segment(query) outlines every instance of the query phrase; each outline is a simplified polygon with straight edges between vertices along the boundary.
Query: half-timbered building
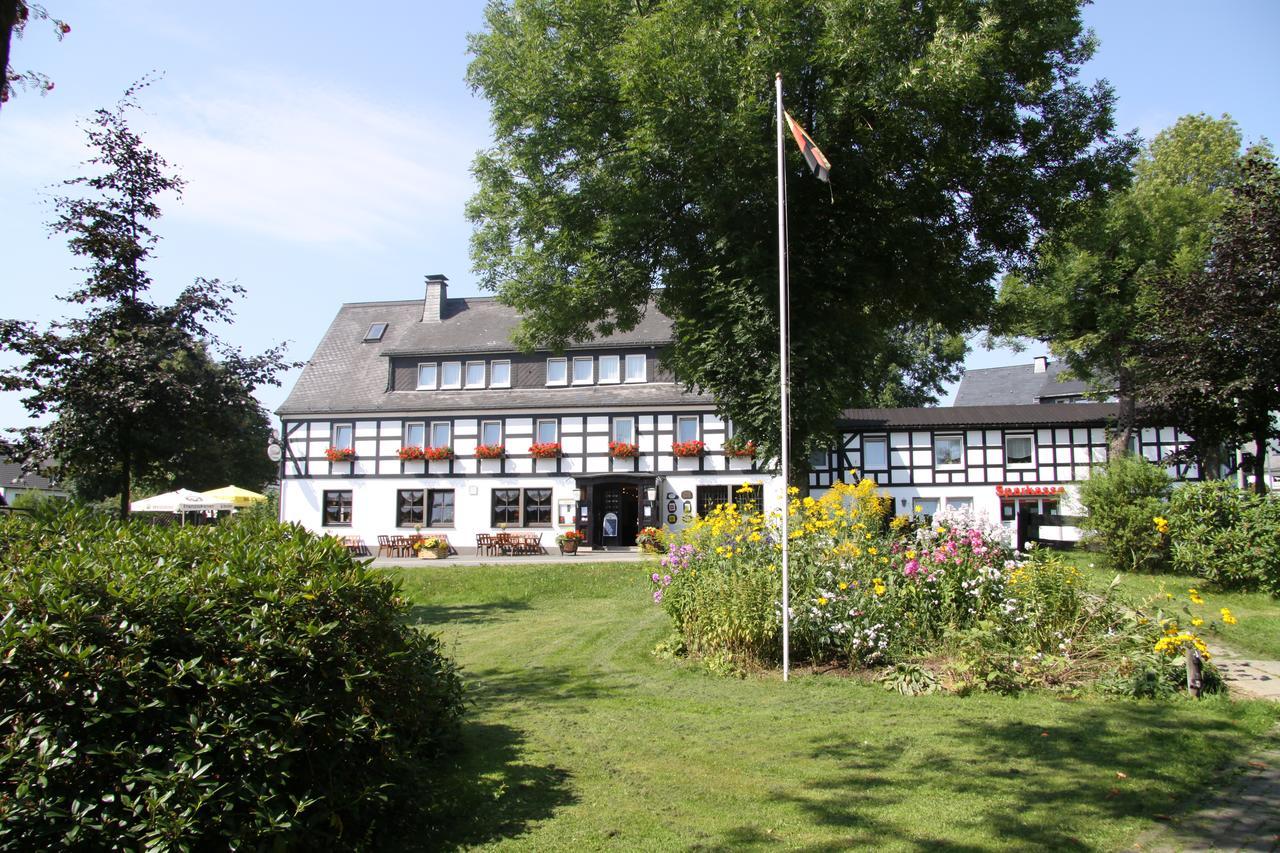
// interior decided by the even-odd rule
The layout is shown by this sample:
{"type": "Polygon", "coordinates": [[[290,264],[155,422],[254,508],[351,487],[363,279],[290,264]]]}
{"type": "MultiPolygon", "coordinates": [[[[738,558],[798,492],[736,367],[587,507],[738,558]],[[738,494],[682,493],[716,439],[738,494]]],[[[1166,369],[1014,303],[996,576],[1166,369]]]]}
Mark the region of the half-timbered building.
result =
{"type": "Polygon", "coordinates": [[[734,500],[775,507],[781,492],[757,467],[749,449],[725,452],[732,427],[720,418],[710,397],[684,390],[662,367],[658,356],[671,339],[671,322],[652,307],[638,326],[560,352],[519,352],[511,342],[518,318],[514,311],[491,298],[448,298],[445,276],[429,276],[423,299],[344,304],[279,411],[282,438],[281,517],[315,529],[374,541],[378,535],[441,532],[459,547],[471,546],[477,533],[517,530],[554,534],[572,528],[583,531],[592,546],[630,546],[643,526],[680,527],[709,506],[734,500]]]}

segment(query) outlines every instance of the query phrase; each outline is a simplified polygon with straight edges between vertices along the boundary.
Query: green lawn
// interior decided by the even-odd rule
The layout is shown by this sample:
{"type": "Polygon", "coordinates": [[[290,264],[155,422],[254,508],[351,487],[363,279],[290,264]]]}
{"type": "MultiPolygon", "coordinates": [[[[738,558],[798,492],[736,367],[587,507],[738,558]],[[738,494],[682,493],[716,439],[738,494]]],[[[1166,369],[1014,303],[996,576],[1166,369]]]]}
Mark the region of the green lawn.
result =
{"type": "MultiPolygon", "coordinates": [[[[1195,588],[1205,600],[1204,606],[1193,606],[1191,610],[1207,620],[1218,617],[1220,608],[1227,607],[1239,620],[1238,624],[1210,634],[1238,651],[1267,659],[1280,660],[1280,601],[1265,593],[1220,592],[1195,577],[1170,574],[1124,574],[1120,588],[1132,599],[1141,600],[1168,592],[1186,602],[1188,589],[1195,588]]],[[[1070,552],[1070,557],[1087,576],[1091,585],[1097,589],[1105,588],[1115,577],[1115,573],[1102,570],[1095,565],[1096,555],[1086,552],[1070,552]]]]}
{"type": "Polygon", "coordinates": [[[1191,802],[1215,769],[1256,744],[1278,717],[1274,706],[1216,700],[1155,703],[1059,699],[1052,696],[906,698],[838,676],[800,677],[785,685],[777,677],[724,678],[655,658],[649,652],[668,631],[666,616],[649,599],[642,565],[428,567],[399,570],[416,620],[442,633],[466,671],[475,703],[464,731],[465,765],[457,785],[464,807],[446,845],[546,850],[613,849],[840,849],[856,845],[890,850],[1115,849],[1191,802]]]}

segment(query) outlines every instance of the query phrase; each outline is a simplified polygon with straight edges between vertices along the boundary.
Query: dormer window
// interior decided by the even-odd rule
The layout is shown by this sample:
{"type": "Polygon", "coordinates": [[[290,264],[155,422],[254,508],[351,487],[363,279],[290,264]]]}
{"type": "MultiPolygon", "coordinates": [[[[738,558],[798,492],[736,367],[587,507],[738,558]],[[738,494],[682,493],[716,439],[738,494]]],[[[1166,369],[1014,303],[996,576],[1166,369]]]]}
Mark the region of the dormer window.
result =
{"type": "Polygon", "coordinates": [[[562,358],[549,358],[547,361],[547,385],[563,385],[567,384],[567,359],[562,358]]]}
{"type": "Polygon", "coordinates": [[[645,382],[647,378],[647,360],[645,354],[631,354],[626,356],[625,361],[625,381],[629,383],[645,382]]]}
{"type": "Polygon", "coordinates": [[[592,384],[594,377],[594,360],[590,357],[575,357],[572,361],[572,381],[574,385],[583,384],[592,384]]]}
{"type": "Polygon", "coordinates": [[[599,382],[602,384],[613,384],[620,382],[620,357],[616,355],[609,355],[599,357],[599,382]]]}
{"type": "Polygon", "coordinates": [[[440,387],[443,389],[458,389],[462,387],[462,366],[460,362],[444,362],[441,366],[441,382],[440,387]]]}
{"type": "Polygon", "coordinates": [[[465,387],[469,389],[485,388],[485,362],[482,361],[466,362],[466,378],[465,387]]]}
{"type": "Polygon", "coordinates": [[[388,326],[384,321],[371,324],[364,338],[364,342],[377,342],[382,339],[388,326]]]}

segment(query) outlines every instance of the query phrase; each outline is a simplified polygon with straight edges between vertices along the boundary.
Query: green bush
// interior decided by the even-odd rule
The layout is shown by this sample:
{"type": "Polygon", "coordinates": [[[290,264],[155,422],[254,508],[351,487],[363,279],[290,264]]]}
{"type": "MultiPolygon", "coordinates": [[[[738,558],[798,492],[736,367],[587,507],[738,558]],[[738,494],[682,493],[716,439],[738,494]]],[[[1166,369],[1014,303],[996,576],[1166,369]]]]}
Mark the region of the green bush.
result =
{"type": "Polygon", "coordinates": [[[1273,495],[1261,496],[1240,489],[1230,482],[1215,481],[1189,484],[1175,491],[1170,501],[1169,518],[1173,570],[1179,573],[1203,577],[1221,588],[1268,591],[1273,595],[1280,595],[1280,501],[1273,495]]]}
{"type": "Polygon", "coordinates": [[[247,848],[342,849],[385,846],[398,838],[421,838],[448,799],[438,779],[462,711],[460,678],[435,637],[407,627],[396,584],[352,562],[339,543],[292,526],[248,518],[214,526],[179,528],[125,523],[81,509],[0,519],[0,610],[0,849],[92,848],[247,848]]]}
{"type": "Polygon", "coordinates": [[[1155,520],[1167,514],[1167,499],[1171,490],[1171,480],[1165,470],[1135,455],[1127,454],[1110,460],[1104,468],[1096,469],[1080,488],[1080,499],[1088,514],[1082,523],[1088,542],[1100,548],[1101,561],[1107,569],[1120,572],[1159,572],[1167,567],[1168,551],[1166,537],[1159,529],[1155,520]]]}

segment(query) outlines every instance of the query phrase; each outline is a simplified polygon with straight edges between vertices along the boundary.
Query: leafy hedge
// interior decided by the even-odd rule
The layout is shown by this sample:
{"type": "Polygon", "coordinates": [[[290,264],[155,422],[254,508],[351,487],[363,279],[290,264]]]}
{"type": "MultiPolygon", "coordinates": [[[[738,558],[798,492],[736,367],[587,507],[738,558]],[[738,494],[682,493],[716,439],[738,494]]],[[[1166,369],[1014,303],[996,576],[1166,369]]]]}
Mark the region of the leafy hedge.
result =
{"type": "Polygon", "coordinates": [[[1167,569],[1168,552],[1167,541],[1157,520],[1167,514],[1167,501],[1172,488],[1172,480],[1164,469],[1135,455],[1126,454],[1112,459],[1102,469],[1097,469],[1080,485],[1080,501],[1088,512],[1082,524],[1088,541],[1100,548],[1101,561],[1107,569],[1118,572],[1159,572],[1167,569]]]}
{"type": "Polygon", "coordinates": [[[1273,495],[1260,495],[1237,488],[1231,483],[1218,481],[1189,484],[1175,491],[1170,501],[1169,521],[1173,570],[1180,573],[1200,576],[1225,589],[1263,590],[1280,597],[1280,499],[1273,495]]]}
{"type": "Polygon", "coordinates": [[[337,542],[263,519],[187,529],[114,521],[79,510],[0,518],[0,845],[3,849],[224,847],[353,848],[421,835],[447,798],[437,779],[463,709],[460,678],[436,637],[408,628],[395,584],[353,563],[337,542]]]}

